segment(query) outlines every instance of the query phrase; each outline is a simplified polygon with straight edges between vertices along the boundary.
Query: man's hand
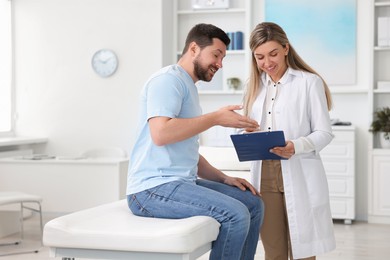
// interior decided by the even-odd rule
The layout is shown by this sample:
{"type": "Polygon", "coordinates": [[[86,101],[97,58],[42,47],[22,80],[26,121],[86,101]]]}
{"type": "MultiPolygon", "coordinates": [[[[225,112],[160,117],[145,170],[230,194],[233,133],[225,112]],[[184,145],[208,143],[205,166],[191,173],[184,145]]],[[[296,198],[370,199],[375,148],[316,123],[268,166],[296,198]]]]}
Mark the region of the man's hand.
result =
{"type": "Polygon", "coordinates": [[[240,189],[244,191],[248,189],[252,192],[253,195],[256,195],[261,196],[261,194],[256,190],[252,184],[251,184],[246,180],[242,178],[236,177],[227,176],[224,181],[224,183],[229,185],[232,186],[238,187],[240,189]]]}
{"type": "Polygon", "coordinates": [[[224,107],[215,112],[217,115],[216,120],[217,118],[217,125],[223,126],[227,127],[238,128],[252,129],[252,131],[259,128],[259,125],[257,121],[253,120],[246,116],[244,116],[234,111],[237,110],[242,110],[242,106],[240,105],[230,105],[225,107],[224,107]]]}

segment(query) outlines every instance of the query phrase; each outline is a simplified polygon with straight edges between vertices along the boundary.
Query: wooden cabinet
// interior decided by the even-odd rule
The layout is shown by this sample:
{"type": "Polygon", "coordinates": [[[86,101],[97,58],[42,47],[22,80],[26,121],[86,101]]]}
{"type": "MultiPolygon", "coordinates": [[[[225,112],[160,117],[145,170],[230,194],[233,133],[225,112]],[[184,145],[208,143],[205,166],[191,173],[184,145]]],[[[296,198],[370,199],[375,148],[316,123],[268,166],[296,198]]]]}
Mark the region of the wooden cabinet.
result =
{"type": "Polygon", "coordinates": [[[372,194],[372,199],[371,203],[372,203],[371,213],[378,216],[390,217],[390,191],[389,187],[390,181],[390,162],[388,154],[378,154],[373,157],[373,166],[372,189],[373,187],[372,194]]]}
{"type": "MultiPolygon", "coordinates": [[[[390,107],[390,74],[388,70],[390,63],[390,1],[378,0],[371,0],[372,6],[372,38],[372,58],[372,83],[369,92],[371,118],[370,123],[372,122],[373,112],[382,107],[390,107]]],[[[385,223],[390,224],[390,190],[388,186],[390,182],[390,149],[381,148],[378,134],[370,134],[368,149],[369,154],[368,169],[368,222],[373,223],[385,223]]]]}
{"type": "MultiPolygon", "coordinates": [[[[370,96],[372,108],[372,112],[376,111],[379,108],[390,106],[390,74],[388,70],[390,63],[390,1],[377,0],[373,0],[373,40],[373,47],[372,84],[370,90],[370,96]]],[[[370,146],[375,149],[380,148],[379,135],[374,135],[370,146]]]]}
{"type": "Polygon", "coordinates": [[[128,159],[101,158],[93,159],[65,160],[50,159],[46,160],[24,160],[16,158],[0,158],[0,190],[22,191],[28,193],[39,195],[43,198],[42,205],[42,210],[46,213],[67,213],[77,211],[122,199],[126,198],[126,184],[128,163],[128,159]]]}
{"type": "Polygon", "coordinates": [[[369,160],[370,169],[370,173],[368,179],[368,192],[369,196],[368,201],[368,222],[373,223],[377,223],[390,224],[390,191],[389,187],[390,181],[390,153],[389,149],[376,149],[371,152],[370,162],[369,160]]]}
{"type": "Polygon", "coordinates": [[[332,216],[335,219],[343,219],[346,224],[351,224],[355,217],[355,128],[351,126],[335,126],[333,128],[334,140],[320,152],[321,157],[322,157],[328,181],[330,201],[332,216]]]}

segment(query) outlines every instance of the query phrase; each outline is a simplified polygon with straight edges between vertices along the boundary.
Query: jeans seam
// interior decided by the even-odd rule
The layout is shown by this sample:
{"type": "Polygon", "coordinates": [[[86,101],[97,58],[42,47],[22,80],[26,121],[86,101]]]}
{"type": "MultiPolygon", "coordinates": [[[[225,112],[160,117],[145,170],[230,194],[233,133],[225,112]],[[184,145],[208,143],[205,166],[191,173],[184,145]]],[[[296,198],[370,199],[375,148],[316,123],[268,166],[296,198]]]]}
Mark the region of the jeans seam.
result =
{"type": "MultiPolygon", "coordinates": [[[[174,199],[170,196],[173,195],[181,185],[177,185],[174,190],[173,189],[169,196],[161,195],[155,192],[158,190],[152,190],[154,191],[149,190],[145,190],[145,192],[147,192],[149,196],[162,199],[171,201],[185,205],[190,205],[198,208],[201,209],[209,211],[210,213],[212,212],[217,213],[220,217],[224,217],[224,221],[229,220],[232,218],[228,216],[227,216],[220,212],[215,210],[216,209],[208,208],[206,207],[201,204],[187,203],[180,200],[174,199]]],[[[208,215],[203,215],[206,216],[208,215]]]]}
{"type": "Polygon", "coordinates": [[[149,216],[154,217],[146,208],[144,208],[138,200],[136,195],[133,194],[132,196],[133,200],[133,202],[135,202],[139,208],[140,210],[141,211],[147,213],[149,216]]]}
{"type": "MultiPolygon", "coordinates": [[[[230,221],[232,217],[228,216],[227,216],[222,213],[211,208],[206,207],[201,204],[187,203],[180,201],[182,200],[172,199],[171,197],[159,195],[155,193],[151,192],[149,192],[150,195],[155,197],[158,198],[171,201],[185,205],[190,205],[194,207],[196,207],[200,209],[209,211],[211,213],[216,213],[220,216],[218,217],[223,217],[223,220],[220,221],[230,221]]],[[[206,214],[202,216],[211,216],[213,214],[207,215],[206,214]]]]}

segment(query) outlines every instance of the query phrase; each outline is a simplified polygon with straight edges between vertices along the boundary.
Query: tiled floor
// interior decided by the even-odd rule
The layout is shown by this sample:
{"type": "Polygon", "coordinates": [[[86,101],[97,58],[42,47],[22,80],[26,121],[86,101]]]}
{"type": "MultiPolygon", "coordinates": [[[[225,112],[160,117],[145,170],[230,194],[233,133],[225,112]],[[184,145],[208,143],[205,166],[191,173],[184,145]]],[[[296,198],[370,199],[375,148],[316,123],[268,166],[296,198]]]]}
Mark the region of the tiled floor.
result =
{"type": "MultiPolygon", "coordinates": [[[[332,252],[322,256],[318,256],[317,259],[322,260],[385,260],[390,259],[390,225],[368,224],[364,222],[355,222],[351,225],[344,225],[343,222],[335,222],[334,226],[337,243],[337,249],[332,252]]],[[[17,250],[34,250],[40,248],[39,253],[34,253],[15,255],[0,257],[0,260],[4,259],[15,260],[50,260],[48,249],[40,246],[40,238],[38,216],[33,217],[25,220],[25,239],[21,245],[5,246],[0,246],[0,254],[11,252],[17,250]]],[[[259,241],[258,252],[256,260],[264,259],[264,254],[261,243],[259,241]]],[[[0,239],[0,243],[2,243],[17,236],[16,235],[0,239]]],[[[208,260],[208,254],[201,256],[198,260],[208,260]]],[[[45,218],[46,222],[49,219],[45,218]]]]}

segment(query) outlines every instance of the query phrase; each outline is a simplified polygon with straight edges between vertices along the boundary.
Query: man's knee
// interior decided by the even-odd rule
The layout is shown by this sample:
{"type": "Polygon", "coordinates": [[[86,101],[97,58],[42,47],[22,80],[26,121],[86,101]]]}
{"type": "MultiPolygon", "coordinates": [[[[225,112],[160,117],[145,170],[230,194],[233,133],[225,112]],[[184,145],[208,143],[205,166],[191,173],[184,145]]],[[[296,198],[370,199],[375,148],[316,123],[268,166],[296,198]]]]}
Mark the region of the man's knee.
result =
{"type": "Polygon", "coordinates": [[[264,203],[260,196],[253,196],[253,197],[250,201],[250,205],[248,205],[248,208],[250,212],[252,217],[255,216],[261,216],[262,220],[264,216],[264,203]]]}

